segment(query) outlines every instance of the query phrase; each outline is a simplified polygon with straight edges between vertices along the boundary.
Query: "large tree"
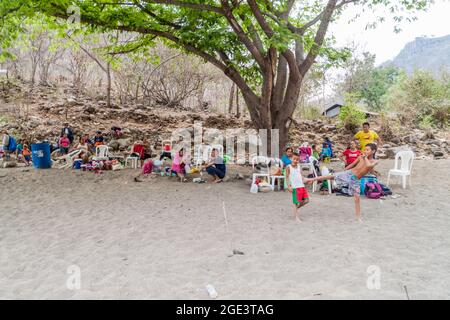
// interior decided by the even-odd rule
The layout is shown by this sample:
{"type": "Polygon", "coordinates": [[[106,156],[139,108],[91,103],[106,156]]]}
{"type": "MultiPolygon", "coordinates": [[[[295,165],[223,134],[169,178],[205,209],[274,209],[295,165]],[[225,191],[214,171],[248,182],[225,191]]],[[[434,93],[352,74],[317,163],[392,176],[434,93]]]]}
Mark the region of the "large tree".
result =
{"type": "Polygon", "coordinates": [[[242,94],[249,111],[252,121],[257,129],[279,129],[281,148],[288,142],[288,134],[292,116],[295,110],[304,77],[320,56],[333,60],[339,59],[341,52],[332,48],[327,38],[330,25],[348,6],[360,6],[373,11],[377,6],[386,8],[396,21],[400,21],[405,13],[413,13],[426,8],[431,1],[424,0],[251,0],[75,0],[12,0],[0,2],[0,13],[16,16],[31,15],[39,12],[51,17],[71,20],[75,11],[69,9],[72,4],[80,8],[80,22],[89,26],[89,30],[102,31],[118,30],[140,34],[133,42],[128,42],[125,52],[152,45],[158,39],[162,39],[166,44],[199,56],[219,69],[236,84],[242,94]]]}

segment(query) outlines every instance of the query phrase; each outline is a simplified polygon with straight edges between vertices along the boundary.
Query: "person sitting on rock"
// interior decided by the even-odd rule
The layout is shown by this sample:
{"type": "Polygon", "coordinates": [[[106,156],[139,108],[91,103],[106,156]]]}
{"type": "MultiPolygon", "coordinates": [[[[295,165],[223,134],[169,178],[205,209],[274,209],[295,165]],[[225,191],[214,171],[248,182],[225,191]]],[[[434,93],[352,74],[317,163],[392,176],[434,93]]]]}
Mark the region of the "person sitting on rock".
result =
{"type": "Polygon", "coordinates": [[[223,178],[225,177],[226,171],[226,166],[222,157],[218,154],[218,149],[214,148],[211,153],[211,158],[209,159],[207,164],[202,167],[206,169],[207,173],[214,177],[214,181],[212,182],[218,183],[222,182],[223,178]]]}

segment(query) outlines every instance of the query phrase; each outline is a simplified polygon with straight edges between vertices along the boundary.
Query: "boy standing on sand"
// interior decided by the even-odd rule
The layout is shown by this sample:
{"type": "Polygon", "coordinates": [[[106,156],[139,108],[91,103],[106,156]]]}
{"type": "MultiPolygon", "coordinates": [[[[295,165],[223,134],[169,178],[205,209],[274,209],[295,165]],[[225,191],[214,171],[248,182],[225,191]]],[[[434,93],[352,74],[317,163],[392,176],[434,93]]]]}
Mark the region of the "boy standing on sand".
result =
{"type": "Polygon", "coordinates": [[[363,155],[359,156],[357,160],[353,162],[348,166],[346,171],[340,172],[333,176],[325,176],[313,178],[310,180],[312,181],[335,180],[339,187],[347,187],[349,191],[349,194],[354,196],[356,217],[358,220],[362,222],[361,218],[360,201],[360,181],[361,177],[362,177],[370,172],[373,172],[373,169],[378,162],[379,161],[374,160],[374,156],[377,150],[377,145],[370,143],[365,146],[365,150],[363,155]]]}
{"type": "Polygon", "coordinates": [[[294,218],[297,222],[301,222],[299,215],[299,208],[304,206],[309,203],[309,195],[304,183],[308,183],[312,181],[312,179],[303,178],[301,174],[301,168],[298,163],[299,163],[299,153],[293,153],[291,160],[291,164],[287,166],[286,171],[286,178],[288,190],[292,193],[293,205],[293,212],[294,218]]]}

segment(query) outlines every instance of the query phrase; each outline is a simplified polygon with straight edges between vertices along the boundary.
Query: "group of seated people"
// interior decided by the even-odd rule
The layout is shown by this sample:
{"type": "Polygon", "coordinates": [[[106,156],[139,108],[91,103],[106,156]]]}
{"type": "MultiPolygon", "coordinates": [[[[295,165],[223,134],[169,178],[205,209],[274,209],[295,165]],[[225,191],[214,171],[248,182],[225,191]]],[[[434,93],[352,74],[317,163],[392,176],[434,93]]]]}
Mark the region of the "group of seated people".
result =
{"type": "MultiPolygon", "coordinates": [[[[299,154],[300,162],[312,162],[316,161],[321,162],[328,162],[328,160],[336,156],[333,152],[333,143],[326,137],[323,143],[321,148],[319,144],[312,144],[310,147],[307,142],[298,148],[297,153],[299,154]]],[[[346,149],[337,156],[345,163],[345,166],[347,166],[356,160],[361,153],[360,149],[358,147],[358,142],[355,140],[351,140],[348,144],[346,149]]],[[[284,154],[281,159],[285,167],[291,163],[291,159],[294,152],[294,147],[287,147],[284,154]]]]}
{"type": "Polygon", "coordinates": [[[141,145],[139,144],[135,144],[132,149],[133,153],[143,162],[142,169],[142,174],[147,175],[153,171],[154,169],[164,173],[169,173],[169,175],[177,176],[181,182],[187,182],[186,175],[190,174],[191,170],[195,172],[204,170],[213,177],[215,183],[220,183],[226,174],[226,165],[224,160],[220,155],[218,149],[212,149],[209,159],[201,167],[196,170],[192,170],[192,163],[190,155],[182,148],[177,151],[172,152],[170,143],[163,143],[162,152],[159,159],[150,159],[152,154],[143,155],[139,152],[141,145]],[[167,160],[171,160],[171,166],[166,167],[165,164],[167,160]]]}

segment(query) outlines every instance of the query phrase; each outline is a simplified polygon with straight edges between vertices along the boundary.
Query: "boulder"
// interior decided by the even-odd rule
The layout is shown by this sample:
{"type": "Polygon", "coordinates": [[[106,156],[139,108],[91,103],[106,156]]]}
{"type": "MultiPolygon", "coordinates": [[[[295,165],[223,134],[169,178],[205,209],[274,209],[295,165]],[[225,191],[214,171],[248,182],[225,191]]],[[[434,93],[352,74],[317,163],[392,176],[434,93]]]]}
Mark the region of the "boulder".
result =
{"type": "Polygon", "coordinates": [[[388,159],[388,156],[384,153],[380,153],[382,152],[376,154],[376,156],[377,158],[382,159],[388,159]]]}
{"type": "Polygon", "coordinates": [[[92,114],[96,113],[97,110],[96,109],[94,106],[86,106],[85,108],[84,106],[83,112],[87,114],[92,114]]]}
{"type": "Polygon", "coordinates": [[[433,152],[433,156],[436,158],[442,158],[444,157],[444,153],[440,150],[434,150],[433,152]]]}
{"type": "Polygon", "coordinates": [[[12,168],[17,166],[17,161],[13,159],[7,161],[2,159],[1,161],[0,159],[0,167],[5,168],[12,168]]]}
{"type": "Polygon", "coordinates": [[[118,139],[116,140],[119,145],[119,149],[121,150],[125,150],[130,148],[132,143],[131,139],[127,138],[123,139],[118,139]]]}
{"type": "Polygon", "coordinates": [[[400,151],[413,151],[413,150],[410,146],[406,145],[405,146],[393,147],[386,149],[386,154],[387,158],[392,159],[394,159],[396,154],[400,151]]]}
{"type": "Polygon", "coordinates": [[[425,141],[425,144],[430,145],[441,146],[442,142],[441,140],[435,139],[429,139],[425,141]]]}
{"type": "Polygon", "coordinates": [[[63,107],[73,107],[79,104],[79,103],[74,97],[71,97],[67,98],[63,105],[63,107]]]}

